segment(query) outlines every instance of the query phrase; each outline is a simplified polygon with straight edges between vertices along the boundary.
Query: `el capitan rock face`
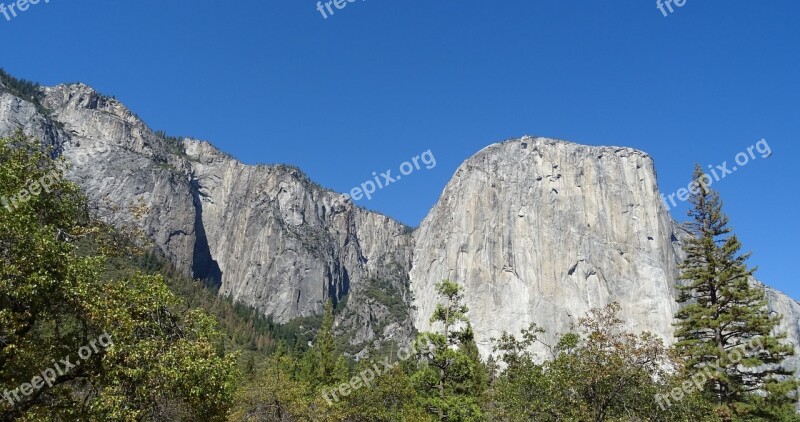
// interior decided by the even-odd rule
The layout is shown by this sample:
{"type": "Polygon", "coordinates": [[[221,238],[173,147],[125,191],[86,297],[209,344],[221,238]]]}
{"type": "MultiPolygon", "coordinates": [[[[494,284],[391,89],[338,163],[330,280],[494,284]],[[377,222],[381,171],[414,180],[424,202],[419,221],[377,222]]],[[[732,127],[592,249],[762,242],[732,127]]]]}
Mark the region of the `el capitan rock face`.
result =
{"type": "MultiPolygon", "coordinates": [[[[635,331],[649,331],[659,335],[668,343],[672,343],[674,313],[677,309],[675,285],[683,255],[681,242],[688,234],[674,222],[662,202],[651,157],[631,148],[586,146],[547,138],[525,137],[488,146],[464,162],[457,170],[438,201],[414,234],[413,264],[409,275],[416,308],[414,323],[419,330],[429,329],[429,317],[436,304],[434,286],[440,279],[451,279],[463,284],[477,343],[482,355],[487,356],[492,350],[491,338],[498,338],[503,331],[516,334],[533,323],[546,330],[545,341],[555,345],[557,335],[564,332],[590,309],[618,301],[626,327],[635,331]]],[[[794,345],[800,344],[800,303],[772,289],[767,289],[771,309],[785,315],[781,326],[794,345]]]]}
{"type": "MultiPolygon", "coordinates": [[[[44,88],[39,107],[14,95],[0,83],[0,136],[7,136],[19,127],[49,144],[75,164],[67,175],[85,190],[97,215],[114,224],[140,227],[153,241],[157,249],[180,270],[217,285],[221,293],[283,321],[320,313],[325,299],[348,300],[336,326],[357,349],[372,340],[407,341],[416,329],[424,330],[437,299],[432,286],[445,277],[463,284],[479,347],[484,356],[491,351],[490,339],[505,331],[516,333],[533,321],[553,334],[564,331],[589,309],[615,301],[622,305],[622,317],[631,329],[652,331],[671,341],[672,316],[677,308],[674,289],[683,233],[661,204],[652,160],[647,154],[629,148],[584,146],[552,139],[527,137],[486,147],[462,164],[416,232],[383,215],[333,200],[338,195],[315,184],[296,168],[279,165],[247,166],[201,140],[169,140],[157,135],[120,103],[81,84],[44,88]],[[376,288],[404,304],[406,311],[398,314],[376,288]],[[128,210],[142,203],[150,211],[140,219],[128,210]]],[[[783,326],[794,344],[800,344],[800,304],[779,292],[767,289],[772,309],[785,315],[783,326]]]]}
{"type": "Polygon", "coordinates": [[[434,282],[446,278],[463,283],[478,346],[485,355],[491,350],[490,337],[498,337],[504,331],[516,333],[534,322],[551,334],[567,332],[574,321],[589,310],[616,301],[622,305],[622,315],[630,329],[656,332],[667,338],[672,335],[671,316],[677,308],[673,290],[679,247],[675,224],[661,205],[651,158],[642,152],[627,148],[585,146],[550,139],[525,137],[487,147],[461,165],[445,188],[442,196],[416,232],[411,284],[419,312],[414,324],[422,329],[427,327],[427,317],[435,307],[434,282]]]}

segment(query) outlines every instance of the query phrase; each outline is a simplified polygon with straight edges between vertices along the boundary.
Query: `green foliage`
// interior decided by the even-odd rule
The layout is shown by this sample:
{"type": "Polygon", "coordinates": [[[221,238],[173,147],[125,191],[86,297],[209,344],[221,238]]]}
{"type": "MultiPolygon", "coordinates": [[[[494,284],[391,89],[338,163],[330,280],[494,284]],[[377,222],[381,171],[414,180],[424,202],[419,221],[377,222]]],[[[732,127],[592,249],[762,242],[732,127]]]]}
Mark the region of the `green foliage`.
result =
{"type": "MultiPolygon", "coordinates": [[[[375,278],[370,278],[364,293],[365,296],[374,300],[387,308],[389,312],[389,317],[385,319],[387,322],[394,321],[402,321],[408,317],[408,307],[401,294],[390,282],[375,278]]],[[[375,331],[380,333],[384,327],[379,327],[375,331]]]]}
{"type": "Polygon", "coordinates": [[[603,309],[594,309],[575,326],[575,331],[562,336],[556,346],[552,347],[553,359],[542,363],[537,363],[530,351],[535,344],[544,345],[539,336],[544,332],[534,325],[523,331],[521,341],[506,333],[500,338],[495,349],[508,366],[495,383],[496,419],[515,421],[605,420],[612,421],[688,421],[703,420],[709,409],[691,397],[672,404],[671,408],[661,408],[657,403],[656,394],[667,394],[673,386],[685,380],[667,371],[675,365],[661,340],[646,332],[637,336],[621,330],[622,321],[616,317],[620,305],[613,304],[603,309]]]}
{"type": "Polygon", "coordinates": [[[234,401],[234,407],[229,417],[232,422],[310,421],[332,422],[346,420],[347,412],[345,404],[341,402],[329,405],[320,393],[319,387],[300,376],[300,361],[295,357],[274,355],[266,360],[253,379],[244,381],[234,401]]]}
{"type": "Polygon", "coordinates": [[[119,247],[106,234],[110,232],[88,218],[86,202],[76,186],[63,178],[60,164],[36,143],[18,133],[10,139],[0,140],[0,193],[4,198],[27,188],[32,194],[14,207],[0,210],[0,373],[0,390],[12,392],[60,359],[75,355],[80,348],[107,333],[114,342],[108,348],[99,350],[76,367],[30,394],[21,394],[16,401],[5,398],[0,405],[0,420],[133,420],[147,417],[154,420],[224,420],[235,385],[235,356],[218,357],[213,346],[218,336],[213,319],[203,312],[181,308],[162,277],[129,271],[114,278],[107,277],[105,266],[111,254],[125,255],[129,250],[119,247]],[[33,192],[31,182],[50,176],[48,188],[33,192]],[[81,254],[78,245],[81,241],[98,247],[95,254],[81,254]]]}
{"type": "Polygon", "coordinates": [[[122,257],[113,259],[110,268],[126,271],[137,269],[151,274],[159,274],[163,275],[171,291],[182,300],[184,307],[201,309],[213,316],[219,321],[220,331],[226,335],[226,349],[247,352],[255,352],[256,359],[262,359],[276,351],[282,343],[285,352],[294,350],[305,351],[322,324],[322,316],[300,317],[283,324],[275,322],[271,316],[263,316],[259,310],[234,301],[230,298],[217,295],[213,290],[208,288],[201,282],[182,275],[169,265],[157,253],[149,252],[131,257],[122,257]]]}
{"type": "Polygon", "coordinates": [[[156,137],[162,142],[167,151],[173,155],[181,157],[185,157],[186,155],[185,148],[183,142],[185,137],[179,136],[169,136],[163,131],[160,130],[155,132],[156,137]]]}
{"type": "Polygon", "coordinates": [[[441,326],[441,331],[419,334],[418,343],[424,345],[418,352],[418,364],[412,380],[422,398],[424,405],[429,412],[440,420],[455,421],[476,421],[483,420],[483,413],[480,404],[479,396],[485,387],[484,373],[479,359],[476,360],[473,333],[467,318],[468,307],[463,304],[463,295],[461,287],[456,283],[445,280],[436,285],[436,290],[442,299],[437,305],[430,320],[432,324],[441,326]]]}
{"type": "Polygon", "coordinates": [[[41,104],[42,96],[41,87],[39,83],[28,81],[24,79],[18,79],[7,73],[4,69],[0,68],[0,83],[6,87],[10,94],[32,103],[42,114],[48,115],[49,111],[41,104]]]}
{"type": "MultiPolygon", "coordinates": [[[[501,363],[481,361],[460,285],[446,280],[436,286],[441,299],[430,318],[434,331],[419,334],[409,360],[390,362],[404,345],[386,342],[369,350],[370,358],[352,363],[342,351],[346,338],[335,338],[335,319],[344,319],[345,298],[335,306],[327,301],[322,315],[279,324],[256,309],[231,301],[170,267],[157,253],[142,253],[142,239],[124,229],[108,227],[90,218],[85,199],[76,186],[62,178],[63,163],[20,134],[0,141],[0,319],[0,392],[12,390],[107,332],[114,343],[86,358],[80,365],[12,405],[7,398],[0,402],[0,421],[78,420],[101,421],[157,420],[262,421],[728,421],[798,420],[793,408],[795,384],[781,364],[791,352],[782,335],[773,335],[780,317],[768,314],[763,290],[747,283],[753,271],[747,268],[736,236],[731,236],[716,193],[703,189],[693,197],[694,239],[688,243],[677,329],[679,344],[671,351],[652,335],[624,332],[616,304],[592,310],[552,346],[542,342],[544,331],[533,323],[519,338],[504,332],[495,345],[501,363]],[[719,365],[720,375],[698,383],[697,373],[711,365],[719,365]],[[550,351],[550,360],[540,361],[532,351],[550,351]],[[359,384],[349,395],[341,393],[344,384],[359,384]],[[738,347],[743,359],[731,359],[729,352],[738,347]],[[363,376],[371,371],[376,376],[365,384],[363,376]]],[[[405,320],[409,311],[403,299],[405,285],[375,278],[363,285],[365,297],[389,310],[390,320],[405,320]]],[[[5,87],[34,96],[36,84],[8,81],[0,72],[5,87]]],[[[180,141],[160,135],[168,144],[180,141]]],[[[402,271],[388,266],[388,274],[402,271]]]]}
{"type": "MultiPolygon", "coordinates": [[[[623,330],[617,304],[591,311],[575,325],[573,331],[562,335],[553,347],[541,341],[543,330],[534,325],[523,331],[520,340],[504,332],[495,348],[504,364],[504,370],[492,360],[484,364],[478,356],[461,289],[456,283],[445,281],[436,286],[441,299],[430,319],[437,331],[420,334],[411,360],[388,364],[393,354],[371,349],[370,356],[384,356],[387,370],[378,372],[377,378],[347,394],[341,393],[341,385],[357,383],[359,374],[377,370],[377,360],[364,360],[353,365],[345,363],[336,348],[332,332],[334,314],[331,305],[327,305],[322,325],[311,349],[291,355],[277,353],[259,366],[254,379],[243,383],[236,401],[231,421],[327,420],[332,421],[531,421],[728,421],[701,392],[693,389],[695,381],[684,365],[658,338],[648,333],[634,335],[623,330]],[[542,362],[531,351],[537,347],[549,349],[553,358],[542,362]]],[[[781,418],[772,416],[754,420],[793,420],[793,413],[787,412],[781,418]]]]}
{"type": "MultiPolygon", "coordinates": [[[[346,403],[348,416],[347,420],[360,421],[390,422],[399,421],[435,421],[434,417],[426,412],[423,402],[409,376],[409,367],[395,366],[387,372],[378,377],[372,387],[361,390],[356,394],[350,395],[346,403]]],[[[369,366],[366,364],[357,368],[356,373],[369,366]]]]}
{"type": "MultiPolygon", "coordinates": [[[[728,226],[729,219],[722,211],[722,203],[718,194],[703,183],[699,183],[689,199],[693,206],[688,214],[692,220],[688,226],[693,236],[684,246],[687,257],[681,268],[684,283],[677,286],[680,292],[679,301],[683,306],[676,314],[676,351],[684,357],[689,375],[713,372],[703,387],[704,395],[718,405],[718,413],[742,418],[755,417],[776,420],[794,412],[797,383],[790,377],[794,373],[781,365],[785,359],[794,353],[793,347],[785,342],[785,333],[774,334],[782,316],[769,314],[764,288],[750,284],[754,269],[749,269],[746,262],[750,254],[740,254],[741,242],[728,226]]],[[[697,165],[694,174],[695,180],[703,180],[703,169],[697,165]]]]}
{"type": "Polygon", "coordinates": [[[349,371],[343,357],[339,355],[333,333],[333,306],[330,300],[325,303],[322,326],[318,332],[313,345],[309,352],[305,354],[302,362],[303,378],[308,381],[321,386],[330,386],[347,380],[349,371]]]}

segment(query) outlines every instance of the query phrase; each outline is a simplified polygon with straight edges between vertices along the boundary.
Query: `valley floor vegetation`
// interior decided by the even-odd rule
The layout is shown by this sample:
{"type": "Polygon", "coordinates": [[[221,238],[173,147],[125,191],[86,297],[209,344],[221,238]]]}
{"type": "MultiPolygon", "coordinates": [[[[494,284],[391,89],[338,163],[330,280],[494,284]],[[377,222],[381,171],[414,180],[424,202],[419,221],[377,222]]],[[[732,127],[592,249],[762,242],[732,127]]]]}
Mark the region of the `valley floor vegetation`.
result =
{"type": "MultiPolygon", "coordinates": [[[[409,355],[382,366],[366,386],[361,375],[397,350],[369,348],[369,357],[354,362],[344,350],[344,340],[335,336],[334,323],[337,310],[329,301],[321,317],[300,319],[281,325],[219,295],[202,283],[179,274],[147,246],[146,238],[133,227],[111,227],[93,219],[87,201],[76,185],[63,178],[61,159],[20,133],[0,142],[0,196],[9,197],[28,190],[30,181],[55,174],[49,189],[36,192],[12,210],[0,209],[0,393],[18,391],[19,400],[0,400],[0,421],[578,421],[796,421],[797,381],[783,363],[795,350],[776,329],[780,316],[768,312],[764,289],[753,281],[739,242],[729,228],[717,193],[702,185],[693,193],[690,229],[694,237],[685,244],[687,257],[677,289],[682,306],[675,317],[677,343],[669,348],[653,334],[625,332],[618,303],[590,311],[567,332],[548,336],[535,324],[520,333],[505,333],[496,340],[492,358],[480,359],[460,285],[446,280],[436,285],[440,301],[431,318],[433,332],[418,333],[409,355]],[[52,376],[35,390],[22,386],[102,335],[114,340],[68,371],[52,376]],[[352,392],[330,400],[330,393],[355,385],[352,392]],[[544,360],[530,351],[534,349],[548,351],[544,360]],[[544,338],[557,338],[556,344],[546,344],[544,338]]],[[[126,211],[136,218],[148,212],[145,206],[135,205],[126,211]]]]}

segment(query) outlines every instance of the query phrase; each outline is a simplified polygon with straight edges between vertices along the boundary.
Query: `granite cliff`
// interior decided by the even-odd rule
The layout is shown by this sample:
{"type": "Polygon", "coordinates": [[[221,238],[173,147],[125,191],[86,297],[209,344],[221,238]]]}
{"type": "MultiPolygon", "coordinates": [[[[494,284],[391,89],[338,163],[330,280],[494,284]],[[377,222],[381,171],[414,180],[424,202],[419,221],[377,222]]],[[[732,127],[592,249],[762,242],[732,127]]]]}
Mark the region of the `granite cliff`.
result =
{"type": "MultiPolygon", "coordinates": [[[[421,330],[429,328],[428,317],[435,307],[434,283],[446,278],[462,282],[479,349],[485,355],[491,352],[492,340],[505,331],[517,333],[532,322],[547,330],[547,339],[554,345],[556,334],[568,331],[571,324],[590,310],[617,301],[622,307],[622,317],[628,329],[657,333],[669,343],[673,334],[672,317],[677,309],[675,285],[682,256],[681,240],[687,235],[665,209],[658,190],[653,160],[645,153],[630,148],[585,146],[551,139],[527,137],[488,146],[462,164],[443,191],[441,197],[414,234],[414,253],[410,277],[416,308],[415,326],[421,330]]],[[[775,290],[767,289],[772,309],[784,315],[783,326],[794,344],[800,344],[800,304],[775,290]]]]}
{"type": "MultiPolygon", "coordinates": [[[[246,165],[201,140],[170,138],[154,132],[118,101],[79,83],[42,88],[34,97],[27,97],[0,81],[0,137],[19,129],[46,142],[73,164],[67,175],[84,189],[96,214],[110,223],[141,228],[162,255],[183,272],[200,278],[234,300],[251,306],[280,322],[320,313],[326,298],[343,305],[336,327],[358,351],[374,340],[407,341],[416,329],[425,330],[436,300],[432,286],[444,277],[463,283],[480,351],[485,355],[491,352],[491,339],[506,330],[515,333],[534,321],[552,334],[564,331],[590,308],[616,301],[622,305],[623,318],[631,329],[652,331],[671,341],[672,316],[676,309],[674,286],[683,233],[660,202],[653,161],[647,154],[629,148],[584,146],[552,139],[527,137],[489,146],[463,162],[420,227],[414,231],[387,217],[333,199],[339,195],[312,182],[299,169],[284,165],[246,165]],[[141,217],[129,210],[139,203],[149,211],[141,217]]],[[[777,291],[767,288],[772,309],[785,315],[783,326],[793,344],[800,344],[800,304],[777,291]]]]}

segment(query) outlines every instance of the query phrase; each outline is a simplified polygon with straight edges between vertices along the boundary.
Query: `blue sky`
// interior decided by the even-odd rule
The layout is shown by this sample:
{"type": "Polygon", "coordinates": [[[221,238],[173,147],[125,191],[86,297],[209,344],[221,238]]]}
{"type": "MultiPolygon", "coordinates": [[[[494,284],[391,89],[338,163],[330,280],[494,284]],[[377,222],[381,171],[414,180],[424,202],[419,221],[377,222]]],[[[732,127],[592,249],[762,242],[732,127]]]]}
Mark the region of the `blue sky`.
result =
{"type": "MultiPolygon", "coordinates": [[[[592,145],[622,145],[646,150],[655,160],[662,192],[671,193],[688,183],[693,164],[719,165],[765,137],[773,156],[756,159],[718,183],[734,228],[760,268],[758,277],[799,299],[800,287],[788,265],[796,257],[799,229],[796,166],[800,151],[800,2],[788,0],[718,2],[691,0],[665,18],[652,1],[510,0],[497,2],[453,0],[355,1],[325,20],[312,0],[220,1],[191,0],[159,1],[52,0],[34,5],[8,22],[0,14],[0,65],[14,75],[48,84],[81,81],[121,100],[155,129],[207,139],[247,163],[290,163],[301,167],[314,181],[342,192],[431,148],[438,163],[434,169],[419,171],[357,203],[417,226],[459,164],[489,143],[527,134],[559,138],[592,145]]],[[[681,205],[672,214],[683,221],[686,208],[681,205]]]]}

